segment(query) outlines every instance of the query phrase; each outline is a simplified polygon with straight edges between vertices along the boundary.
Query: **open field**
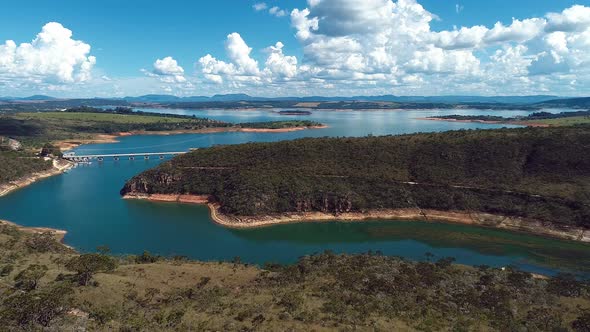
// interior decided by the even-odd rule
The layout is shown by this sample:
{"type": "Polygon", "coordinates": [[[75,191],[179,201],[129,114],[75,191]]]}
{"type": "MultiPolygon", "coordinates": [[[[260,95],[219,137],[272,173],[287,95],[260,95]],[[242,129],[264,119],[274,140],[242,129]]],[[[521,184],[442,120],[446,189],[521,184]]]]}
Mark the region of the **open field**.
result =
{"type": "Polygon", "coordinates": [[[196,119],[184,118],[175,118],[158,116],[144,115],[120,114],[103,113],[75,112],[29,112],[25,113],[19,113],[14,115],[14,118],[24,120],[35,120],[46,121],[52,123],[59,123],[63,121],[84,124],[87,122],[104,122],[124,124],[141,124],[164,123],[187,123],[200,121],[196,119]]]}
{"type": "Polygon", "coordinates": [[[568,126],[586,124],[590,124],[590,116],[581,116],[577,117],[573,117],[553,119],[546,119],[538,120],[522,121],[522,124],[524,125],[531,124],[529,123],[535,124],[553,126],[568,126]]]}

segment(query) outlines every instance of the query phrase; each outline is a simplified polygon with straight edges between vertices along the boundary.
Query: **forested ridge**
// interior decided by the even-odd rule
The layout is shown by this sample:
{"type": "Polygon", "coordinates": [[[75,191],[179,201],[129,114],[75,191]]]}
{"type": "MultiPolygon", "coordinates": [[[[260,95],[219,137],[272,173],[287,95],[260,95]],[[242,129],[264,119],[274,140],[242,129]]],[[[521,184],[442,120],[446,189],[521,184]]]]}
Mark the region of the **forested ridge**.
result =
{"type": "Polygon", "coordinates": [[[424,209],[474,211],[529,218],[553,223],[560,226],[574,226],[590,228],[590,126],[576,126],[571,127],[509,129],[470,131],[359,138],[313,138],[271,143],[257,143],[229,146],[219,146],[192,152],[174,159],[129,180],[120,193],[148,193],[209,195],[221,205],[221,211],[228,214],[250,216],[287,212],[321,211],[329,213],[360,212],[372,209],[419,208],[424,209]]]}
{"type": "Polygon", "coordinates": [[[551,113],[543,111],[537,112],[532,113],[526,116],[507,117],[491,115],[449,115],[432,117],[436,119],[457,120],[468,120],[466,121],[474,120],[489,121],[508,122],[512,122],[516,121],[518,122],[525,121],[544,120],[559,119],[579,117],[590,117],[590,110],[583,111],[573,111],[557,113],[551,113]]]}

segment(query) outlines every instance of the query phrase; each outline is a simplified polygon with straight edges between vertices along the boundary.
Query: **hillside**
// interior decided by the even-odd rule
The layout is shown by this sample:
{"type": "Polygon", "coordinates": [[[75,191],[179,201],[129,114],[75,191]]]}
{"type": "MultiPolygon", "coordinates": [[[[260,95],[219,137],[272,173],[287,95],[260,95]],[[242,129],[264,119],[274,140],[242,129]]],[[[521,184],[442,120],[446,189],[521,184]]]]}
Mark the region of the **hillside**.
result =
{"type": "Polygon", "coordinates": [[[530,219],[562,228],[575,227],[590,229],[590,126],[508,129],[477,131],[464,131],[384,137],[303,139],[294,141],[223,146],[200,150],[178,157],[131,179],[120,192],[124,195],[179,194],[206,195],[210,200],[219,204],[220,213],[239,216],[263,216],[271,214],[320,212],[335,215],[384,209],[407,209],[478,212],[530,219]]]}
{"type": "Polygon", "coordinates": [[[350,256],[327,253],[303,257],[293,265],[267,264],[264,268],[241,264],[238,256],[231,262],[195,262],[182,257],[165,258],[144,253],[136,256],[116,257],[108,256],[108,248],[101,246],[99,253],[79,254],[57,242],[65,233],[42,229],[20,228],[0,221],[0,326],[7,331],[273,331],[279,330],[302,331],[376,331],[413,330],[496,331],[526,330],[531,331],[587,331],[590,326],[590,287],[587,282],[576,281],[571,275],[560,275],[550,278],[535,276],[511,268],[499,269],[482,266],[477,268],[455,265],[452,258],[428,256],[424,262],[411,262],[374,253],[350,256]]]}

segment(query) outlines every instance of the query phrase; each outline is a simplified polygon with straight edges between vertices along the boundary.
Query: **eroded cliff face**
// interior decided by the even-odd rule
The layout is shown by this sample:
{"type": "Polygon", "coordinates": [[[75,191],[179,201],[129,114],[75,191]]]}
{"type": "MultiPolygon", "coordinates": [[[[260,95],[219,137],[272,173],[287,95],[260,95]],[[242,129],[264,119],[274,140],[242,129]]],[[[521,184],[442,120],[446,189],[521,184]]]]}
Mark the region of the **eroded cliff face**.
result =
{"type": "Polygon", "coordinates": [[[356,210],[358,211],[358,207],[353,206],[353,202],[352,199],[346,196],[324,195],[316,201],[310,198],[302,198],[293,200],[293,205],[295,212],[300,213],[316,211],[338,215],[344,213],[352,212],[356,210]]]}
{"type": "Polygon", "coordinates": [[[121,189],[120,194],[124,196],[131,196],[135,195],[137,196],[148,195],[156,193],[175,194],[181,194],[181,192],[177,192],[175,184],[180,184],[183,176],[176,174],[172,174],[165,172],[160,172],[148,171],[132,178],[126,182],[125,186],[121,189]]]}

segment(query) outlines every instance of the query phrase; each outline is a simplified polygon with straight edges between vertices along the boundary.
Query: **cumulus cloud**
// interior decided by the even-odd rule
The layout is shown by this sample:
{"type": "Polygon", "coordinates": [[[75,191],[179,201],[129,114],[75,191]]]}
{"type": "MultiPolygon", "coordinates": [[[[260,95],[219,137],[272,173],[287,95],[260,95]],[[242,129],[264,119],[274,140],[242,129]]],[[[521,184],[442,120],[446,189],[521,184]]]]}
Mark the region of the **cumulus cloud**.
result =
{"type": "MultiPolygon", "coordinates": [[[[254,10],[277,16],[288,16],[298,44],[288,46],[299,48],[300,57],[291,56],[282,42],[269,41],[269,47],[253,50],[237,31],[228,35],[225,42],[225,54],[202,56],[197,62],[198,76],[188,75],[173,57],[157,59],[140,82],[151,89],[168,89],[187,94],[197,85],[208,91],[239,91],[271,95],[310,94],[433,94],[464,93],[487,94],[573,93],[578,94],[590,93],[590,6],[576,5],[544,16],[514,19],[489,25],[464,26],[446,30],[436,30],[431,23],[439,18],[416,0],[307,0],[306,8],[296,8],[289,12],[261,1],[253,5],[254,10]],[[199,84],[209,82],[219,84],[199,84]]],[[[10,40],[0,43],[0,88],[5,91],[64,91],[73,87],[82,91],[86,85],[95,84],[105,88],[133,89],[139,83],[130,80],[125,84],[119,79],[104,75],[95,67],[96,59],[90,52],[90,44],[74,39],[72,31],[53,21],[45,25],[32,41],[20,44],[10,40]],[[92,79],[92,72],[99,78],[92,79]]],[[[456,11],[461,12],[462,6],[457,2],[456,11]]]]}
{"type": "Polygon", "coordinates": [[[258,61],[251,57],[252,48],[250,48],[238,33],[232,33],[227,36],[225,47],[228,61],[219,60],[209,54],[199,59],[197,64],[200,66],[203,76],[208,80],[215,83],[222,83],[227,80],[236,84],[240,84],[249,82],[258,84],[262,82],[272,83],[273,80],[287,80],[293,77],[297,74],[297,59],[293,56],[288,56],[283,53],[284,43],[278,42],[265,50],[268,55],[264,69],[260,70],[258,61]]]}
{"type": "Polygon", "coordinates": [[[158,77],[162,82],[171,83],[183,83],[187,81],[184,75],[184,69],[178,65],[177,61],[170,56],[161,59],[157,59],[153,65],[153,70],[151,71],[149,76],[158,77]]]}
{"type": "MultiPolygon", "coordinates": [[[[268,55],[261,70],[252,51],[238,33],[230,34],[226,42],[227,60],[219,60],[211,55],[204,56],[199,61],[204,77],[212,82],[227,83],[227,87],[239,87],[256,86],[265,83],[269,90],[304,91],[315,94],[324,91],[382,93],[411,93],[432,94],[443,93],[522,94],[543,92],[552,89],[558,92],[586,85],[586,92],[590,83],[590,19],[590,6],[573,6],[557,13],[549,13],[542,17],[514,19],[510,22],[498,22],[491,26],[478,25],[439,31],[433,29],[432,22],[438,19],[437,15],[428,11],[416,0],[308,0],[306,8],[296,8],[290,14],[290,20],[303,54],[300,59],[283,54],[284,45],[280,42],[262,51],[268,55]]],[[[462,6],[457,3],[456,12],[462,12],[462,6]]]]}
{"type": "Polygon", "coordinates": [[[283,54],[283,50],[284,44],[278,41],[274,46],[270,46],[267,51],[269,55],[265,63],[266,68],[265,70],[267,75],[280,78],[291,78],[297,76],[297,58],[294,56],[287,56],[283,54]]]}
{"type": "Polygon", "coordinates": [[[7,40],[2,46],[0,43],[0,85],[9,85],[13,87],[24,84],[43,85],[60,85],[83,82],[90,80],[93,67],[96,63],[96,58],[90,55],[91,46],[79,40],[72,39],[73,32],[56,22],[50,22],[43,26],[42,30],[31,42],[18,45],[12,40],[7,40]]]}

